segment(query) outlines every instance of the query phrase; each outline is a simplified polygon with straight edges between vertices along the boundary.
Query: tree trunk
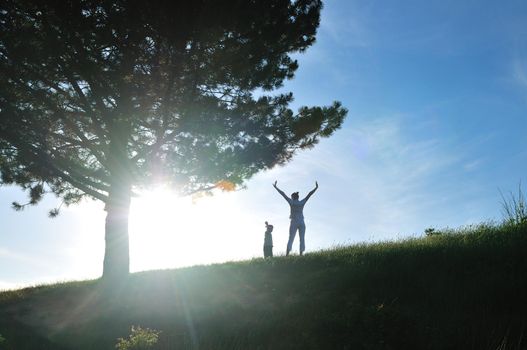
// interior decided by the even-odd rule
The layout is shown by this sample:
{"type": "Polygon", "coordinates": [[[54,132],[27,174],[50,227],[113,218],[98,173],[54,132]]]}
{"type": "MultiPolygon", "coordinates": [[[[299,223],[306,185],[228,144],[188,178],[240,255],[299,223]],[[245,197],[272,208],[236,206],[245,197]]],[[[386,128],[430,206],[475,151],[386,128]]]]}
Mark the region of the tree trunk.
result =
{"type": "Polygon", "coordinates": [[[105,253],[103,267],[103,278],[111,280],[121,279],[129,274],[129,247],[128,224],[130,201],[130,187],[122,188],[124,186],[117,186],[117,189],[111,191],[109,201],[106,206],[107,215],[105,226],[105,253]]]}
{"type": "Polygon", "coordinates": [[[128,140],[130,133],[130,124],[126,120],[115,118],[110,128],[110,142],[108,156],[108,168],[111,176],[110,183],[110,188],[105,210],[107,211],[105,231],[105,253],[103,267],[103,278],[110,280],[125,278],[129,273],[129,247],[128,222],[132,187],[131,170],[128,157],[127,146],[128,140]]]}

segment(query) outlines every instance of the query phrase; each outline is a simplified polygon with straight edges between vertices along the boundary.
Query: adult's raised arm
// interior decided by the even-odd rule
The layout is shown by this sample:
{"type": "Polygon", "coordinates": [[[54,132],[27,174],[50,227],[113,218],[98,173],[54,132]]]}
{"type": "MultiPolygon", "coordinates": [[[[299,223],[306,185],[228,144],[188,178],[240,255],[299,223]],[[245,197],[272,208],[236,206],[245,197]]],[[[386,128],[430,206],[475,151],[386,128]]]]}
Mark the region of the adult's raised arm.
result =
{"type": "Polygon", "coordinates": [[[305,202],[315,193],[318,188],[318,182],[316,181],[315,183],[316,185],[314,189],[308,193],[308,195],[302,200],[305,202]]]}
{"type": "Polygon", "coordinates": [[[274,182],[273,187],[277,190],[288,203],[290,202],[290,198],[281,190],[277,187],[277,181],[275,181],[275,184],[274,182]]]}

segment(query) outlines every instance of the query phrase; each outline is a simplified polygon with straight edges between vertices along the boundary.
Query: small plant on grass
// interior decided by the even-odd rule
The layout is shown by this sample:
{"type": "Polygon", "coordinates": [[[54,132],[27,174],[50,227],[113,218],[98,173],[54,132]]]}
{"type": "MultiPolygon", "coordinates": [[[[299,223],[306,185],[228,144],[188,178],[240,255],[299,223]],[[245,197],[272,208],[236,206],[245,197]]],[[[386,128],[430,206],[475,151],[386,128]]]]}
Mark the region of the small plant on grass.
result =
{"type": "Polygon", "coordinates": [[[131,326],[131,333],[128,338],[129,339],[117,338],[118,342],[115,347],[119,350],[140,350],[151,349],[153,345],[157,343],[159,335],[161,332],[156,330],[147,328],[143,328],[139,326],[131,326]]]}
{"type": "Polygon", "coordinates": [[[525,196],[522,190],[520,182],[518,189],[518,193],[516,196],[514,193],[510,192],[508,197],[505,197],[501,191],[500,192],[502,199],[502,213],[506,224],[516,225],[527,224],[527,204],[525,200],[525,196]]]}

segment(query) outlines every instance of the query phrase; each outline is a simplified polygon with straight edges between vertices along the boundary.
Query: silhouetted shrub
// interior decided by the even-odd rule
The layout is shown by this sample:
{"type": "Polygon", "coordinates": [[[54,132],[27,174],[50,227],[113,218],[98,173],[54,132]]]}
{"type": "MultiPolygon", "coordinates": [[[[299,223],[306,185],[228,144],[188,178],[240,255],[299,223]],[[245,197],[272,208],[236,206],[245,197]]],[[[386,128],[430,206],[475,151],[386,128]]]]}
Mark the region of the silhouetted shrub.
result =
{"type": "Polygon", "coordinates": [[[118,338],[118,342],[115,347],[119,350],[136,350],[151,349],[153,345],[157,344],[158,337],[161,332],[159,331],[147,328],[142,328],[139,326],[131,326],[131,333],[128,339],[118,338]]]}
{"type": "Polygon", "coordinates": [[[425,235],[428,236],[440,235],[441,233],[440,231],[436,231],[435,228],[428,228],[424,230],[425,235]]]}

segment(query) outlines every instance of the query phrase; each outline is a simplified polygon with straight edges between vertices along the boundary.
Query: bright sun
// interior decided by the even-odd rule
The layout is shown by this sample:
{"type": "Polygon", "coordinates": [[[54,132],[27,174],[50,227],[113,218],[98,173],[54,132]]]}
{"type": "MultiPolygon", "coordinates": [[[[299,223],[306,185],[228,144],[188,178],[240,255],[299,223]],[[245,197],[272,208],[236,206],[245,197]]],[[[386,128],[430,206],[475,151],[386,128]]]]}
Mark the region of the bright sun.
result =
{"type": "Polygon", "coordinates": [[[235,205],[228,195],[219,194],[212,197],[204,197],[195,202],[189,197],[179,197],[170,191],[165,189],[159,188],[133,199],[130,212],[129,226],[130,240],[130,265],[131,271],[136,271],[194,265],[224,260],[226,251],[218,248],[226,238],[218,234],[219,230],[223,231],[228,224],[228,216],[233,215],[235,205]]]}

